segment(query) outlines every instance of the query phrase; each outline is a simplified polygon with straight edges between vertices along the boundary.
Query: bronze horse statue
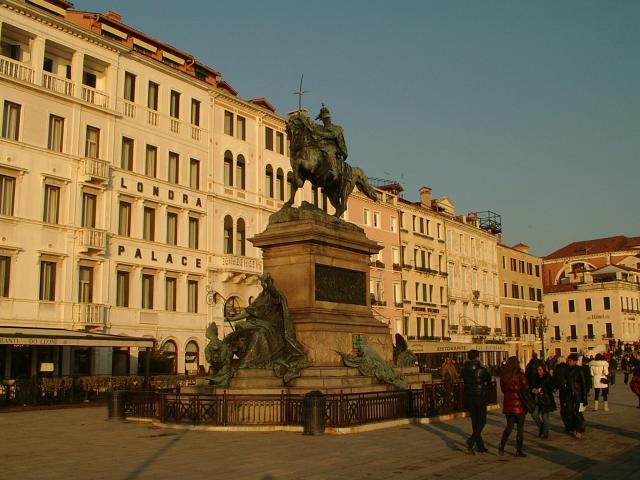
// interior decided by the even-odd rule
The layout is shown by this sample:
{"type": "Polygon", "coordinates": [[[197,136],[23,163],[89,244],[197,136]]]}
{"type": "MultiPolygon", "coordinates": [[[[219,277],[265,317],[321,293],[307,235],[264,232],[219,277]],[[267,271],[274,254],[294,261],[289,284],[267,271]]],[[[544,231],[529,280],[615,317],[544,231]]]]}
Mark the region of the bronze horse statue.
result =
{"type": "MultiPolygon", "coordinates": [[[[293,204],[297,190],[303,187],[304,183],[308,181],[315,187],[323,189],[335,211],[335,217],[340,218],[347,209],[347,200],[354,187],[358,186],[359,190],[372,200],[377,201],[376,191],[370,186],[363,170],[357,167],[352,167],[341,158],[340,151],[340,146],[337,139],[330,138],[333,132],[332,128],[338,128],[340,137],[342,131],[340,127],[330,125],[326,128],[311,121],[309,117],[303,112],[297,112],[291,116],[287,124],[287,131],[290,141],[290,158],[292,169],[292,181],[291,196],[284,206],[289,207],[293,204]]],[[[322,115],[325,110],[328,117],[328,110],[323,105],[322,115]]]]}

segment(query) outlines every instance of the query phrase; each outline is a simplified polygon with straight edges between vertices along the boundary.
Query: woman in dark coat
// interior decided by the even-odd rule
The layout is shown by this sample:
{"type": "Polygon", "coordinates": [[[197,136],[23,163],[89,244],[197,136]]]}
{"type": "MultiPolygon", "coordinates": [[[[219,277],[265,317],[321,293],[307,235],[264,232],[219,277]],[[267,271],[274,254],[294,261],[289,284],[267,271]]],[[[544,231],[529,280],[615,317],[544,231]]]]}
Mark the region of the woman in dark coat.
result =
{"type": "Polygon", "coordinates": [[[501,375],[500,380],[501,389],[504,395],[503,406],[503,412],[506,416],[507,424],[502,436],[499,448],[499,455],[504,455],[504,450],[506,443],[515,424],[517,425],[517,436],[516,434],[517,447],[516,456],[523,457],[527,456],[523,452],[523,446],[524,424],[527,411],[520,399],[519,393],[521,388],[528,390],[528,386],[527,379],[521,371],[519,366],[517,357],[513,356],[508,359],[507,364],[501,375]]]}
{"type": "Polygon", "coordinates": [[[555,383],[552,378],[546,370],[544,366],[540,365],[537,368],[536,375],[532,378],[531,387],[531,391],[536,400],[536,408],[532,415],[536,421],[540,428],[539,437],[544,439],[548,438],[549,426],[549,413],[557,409],[553,393],[555,388],[555,383]]]}

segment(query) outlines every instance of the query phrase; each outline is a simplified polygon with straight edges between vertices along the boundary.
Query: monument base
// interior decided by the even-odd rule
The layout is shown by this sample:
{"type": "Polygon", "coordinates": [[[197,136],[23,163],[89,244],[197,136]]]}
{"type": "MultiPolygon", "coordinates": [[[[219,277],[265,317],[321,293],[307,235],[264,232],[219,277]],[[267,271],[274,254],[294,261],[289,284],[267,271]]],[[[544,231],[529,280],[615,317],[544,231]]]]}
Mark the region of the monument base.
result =
{"type": "Polygon", "coordinates": [[[328,215],[314,206],[304,202],[300,208],[284,208],[271,216],[270,223],[264,231],[249,240],[263,251],[264,271],[270,273],[277,287],[287,299],[289,311],[298,340],[304,347],[311,366],[338,366],[343,364],[337,351],[351,353],[358,342],[364,342],[376,351],[386,361],[391,362],[393,349],[389,326],[375,319],[372,314],[369,290],[370,258],[382,248],[377,243],[368,239],[363,230],[355,225],[328,215]]]}

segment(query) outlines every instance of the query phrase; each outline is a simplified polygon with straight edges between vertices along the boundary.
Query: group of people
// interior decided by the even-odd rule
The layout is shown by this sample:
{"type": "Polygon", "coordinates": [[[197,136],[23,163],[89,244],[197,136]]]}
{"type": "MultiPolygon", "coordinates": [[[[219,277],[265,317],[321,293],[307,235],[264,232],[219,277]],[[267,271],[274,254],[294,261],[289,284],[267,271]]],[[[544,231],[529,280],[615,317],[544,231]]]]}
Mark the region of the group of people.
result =
{"type": "MultiPolygon", "coordinates": [[[[516,427],[516,457],[527,457],[523,450],[525,417],[529,413],[538,427],[538,436],[543,439],[549,439],[549,414],[557,409],[559,403],[560,415],[567,433],[579,440],[585,430],[585,421],[583,413],[587,408],[590,389],[594,389],[594,410],[598,410],[601,396],[604,411],[608,411],[609,384],[614,376],[611,363],[600,353],[592,359],[580,358],[573,352],[565,359],[555,358],[552,364],[542,361],[534,354],[523,372],[516,356],[509,357],[501,369],[500,384],[503,395],[503,412],[506,417],[506,423],[497,452],[502,456],[512,431],[516,427]],[[558,390],[558,405],[553,394],[558,390]]],[[[489,371],[480,364],[478,350],[470,350],[460,373],[464,382],[465,407],[469,412],[472,424],[472,434],[466,442],[468,454],[488,452],[481,435],[486,422],[486,391],[492,381],[489,371]]],[[[638,397],[640,409],[640,357],[626,358],[623,373],[627,367],[633,375],[630,384],[632,390],[638,397]]]]}

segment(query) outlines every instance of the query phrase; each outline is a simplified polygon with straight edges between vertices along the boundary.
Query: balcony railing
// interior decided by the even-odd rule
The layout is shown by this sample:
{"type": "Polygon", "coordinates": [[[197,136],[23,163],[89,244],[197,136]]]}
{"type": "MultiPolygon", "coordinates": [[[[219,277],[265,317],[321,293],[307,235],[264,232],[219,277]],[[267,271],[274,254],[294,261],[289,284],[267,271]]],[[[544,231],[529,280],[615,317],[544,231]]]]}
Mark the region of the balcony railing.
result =
{"type": "Polygon", "coordinates": [[[48,72],[43,72],[42,85],[46,89],[68,96],[72,97],[74,94],[74,85],[72,81],[68,79],[57,76],[48,72]]]}
{"type": "Polygon", "coordinates": [[[583,339],[588,341],[595,340],[595,335],[591,334],[591,335],[588,334],[583,336],[583,339]]]}
{"type": "Polygon", "coordinates": [[[190,126],[192,140],[200,141],[202,138],[204,131],[203,129],[197,126],[193,125],[190,126]]]}
{"type": "Polygon", "coordinates": [[[109,176],[109,166],[108,162],[98,159],[88,157],[83,159],[82,173],[90,178],[90,180],[101,182],[107,181],[109,176]]]}
{"type": "Polygon", "coordinates": [[[136,104],[129,101],[123,100],[122,102],[121,111],[123,115],[129,118],[135,118],[136,114],[136,104]]]}
{"type": "Polygon", "coordinates": [[[179,134],[180,132],[180,126],[181,122],[177,119],[173,118],[170,118],[170,130],[171,132],[179,134]]]}
{"type": "Polygon", "coordinates": [[[85,228],[80,229],[80,246],[83,251],[88,251],[92,250],[97,251],[103,251],[106,246],[106,233],[105,231],[92,228],[85,228]]]}
{"type": "Polygon", "coordinates": [[[84,327],[85,326],[106,326],[108,307],[100,304],[86,303],[77,303],[73,305],[73,318],[74,324],[84,327]]]}
{"type": "Polygon", "coordinates": [[[0,74],[28,83],[34,83],[34,70],[29,66],[18,61],[0,55],[0,74]]]}
{"type": "Polygon", "coordinates": [[[262,260],[256,258],[250,257],[231,255],[224,255],[216,258],[214,263],[222,270],[256,274],[262,273],[262,260]]]}
{"type": "Polygon", "coordinates": [[[82,100],[92,104],[100,107],[107,108],[109,104],[109,96],[105,93],[93,88],[86,85],[82,85],[82,100]]]}

